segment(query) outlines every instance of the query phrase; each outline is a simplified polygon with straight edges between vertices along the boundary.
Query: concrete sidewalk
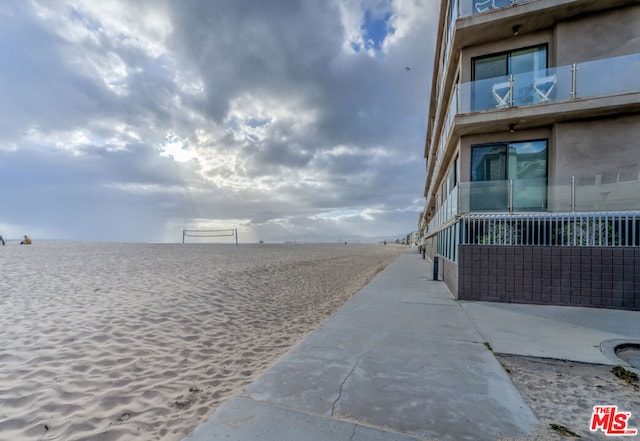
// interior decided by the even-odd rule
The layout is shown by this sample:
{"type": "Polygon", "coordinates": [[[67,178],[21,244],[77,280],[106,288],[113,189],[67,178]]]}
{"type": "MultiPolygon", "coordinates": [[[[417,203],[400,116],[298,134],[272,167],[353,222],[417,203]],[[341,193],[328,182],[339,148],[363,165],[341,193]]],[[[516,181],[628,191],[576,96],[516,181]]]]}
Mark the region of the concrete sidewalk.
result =
{"type": "Polygon", "coordinates": [[[586,363],[610,365],[622,365],[639,373],[638,369],[629,365],[615,356],[614,347],[622,343],[640,343],[640,312],[636,311],[562,306],[492,303],[486,302],[460,302],[461,307],[496,353],[576,361],[586,363]]]}
{"type": "Polygon", "coordinates": [[[631,367],[615,357],[612,349],[621,342],[640,342],[639,312],[588,308],[454,301],[443,282],[431,281],[431,265],[410,249],[375,278],[298,346],[249,386],[242,395],[223,405],[185,441],[238,440],[309,441],[332,440],[497,440],[500,436],[515,437],[529,434],[538,421],[492,353],[483,343],[488,342],[496,353],[532,356],[631,367]]]}
{"type": "Polygon", "coordinates": [[[520,436],[530,432],[538,421],[492,353],[484,344],[485,339],[470,320],[458,302],[454,301],[443,283],[430,281],[429,265],[413,250],[409,250],[383,271],[290,353],[248,387],[243,395],[226,403],[205,423],[198,427],[188,441],[235,440],[313,441],[318,440],[494,440],[502,436],[520,436]]]}

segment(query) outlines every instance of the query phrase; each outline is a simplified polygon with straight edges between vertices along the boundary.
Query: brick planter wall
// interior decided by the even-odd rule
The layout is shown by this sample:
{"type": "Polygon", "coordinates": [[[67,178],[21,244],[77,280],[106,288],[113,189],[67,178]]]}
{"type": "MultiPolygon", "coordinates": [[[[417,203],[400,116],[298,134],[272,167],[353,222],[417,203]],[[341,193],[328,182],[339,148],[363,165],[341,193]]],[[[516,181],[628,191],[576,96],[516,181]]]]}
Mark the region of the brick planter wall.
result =
{"type": "Polygon", "coordinates": [[[458,266],[458,299],[520,303],[566,305],[621,309],[640,310],[640,248],[567,247],[551,246],[513,246],[459,245],[458,266]]]}

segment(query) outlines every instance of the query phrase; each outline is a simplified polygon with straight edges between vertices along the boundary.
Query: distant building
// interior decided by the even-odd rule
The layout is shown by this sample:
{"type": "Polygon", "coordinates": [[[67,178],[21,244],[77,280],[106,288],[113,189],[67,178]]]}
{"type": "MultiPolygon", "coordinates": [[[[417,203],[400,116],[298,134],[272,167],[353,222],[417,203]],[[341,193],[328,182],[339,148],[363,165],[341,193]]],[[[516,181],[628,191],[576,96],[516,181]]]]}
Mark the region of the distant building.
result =
{"type": "Polygon", "coordinates": [[[419,219],[419,235],[430,256],[440,255],[441,277],[459,299],[468,299],[640,309],[640,101],[640,2],[627,0],[441,0],[425,154],[426,161],[425,208],[419,219]]]}

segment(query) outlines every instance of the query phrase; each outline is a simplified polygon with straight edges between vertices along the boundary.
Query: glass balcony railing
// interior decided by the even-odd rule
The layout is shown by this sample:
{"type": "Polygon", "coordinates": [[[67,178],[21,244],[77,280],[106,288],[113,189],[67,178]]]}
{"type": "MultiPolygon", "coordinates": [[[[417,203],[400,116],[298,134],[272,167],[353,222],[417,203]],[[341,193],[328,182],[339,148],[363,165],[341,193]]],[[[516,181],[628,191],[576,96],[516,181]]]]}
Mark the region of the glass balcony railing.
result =
{"type": "Polygon", "coordinates": [[[454,187],[454,188],[448,196],[444,201],[439,209],[434,216],[430,223],[429,223],[427,232],[432,232],[436,230],[441,226],[456,216],[458,209],[458,187],[454,187]]]}
{"type": "Polygon", "coordinates": [[[576,82],[575,91],[576,98],[583,98],[587,97],[621,93],[640,90],[640,53],[630,55],[581,63],[577,64],[575,78],[576,82]]]}
{"type": "Polygon", "coordinates": [[[459,17],[464,17],[512,6],[530,1],[531,0],[451,0],[458,2],[459,17]]]}
{"type": "Polygon", "coordinates": [[[619,57],[593,61],[506,76],[498,77],[458,84],[459,93],[457,114],[461,114],[547,103],[558,102],[623,93],[640,91],[640,54],[632,54],[619,57]]]}
{"type": "Polygon", "coordinates": [[[620,174],[602,175],[556,179],[531,179],[467,182],[458,184],[458,199],[459,214],[490,212],[530,212],[619,211],[640,210],[640,176],[637,172],[628,175],[620,174]]]}

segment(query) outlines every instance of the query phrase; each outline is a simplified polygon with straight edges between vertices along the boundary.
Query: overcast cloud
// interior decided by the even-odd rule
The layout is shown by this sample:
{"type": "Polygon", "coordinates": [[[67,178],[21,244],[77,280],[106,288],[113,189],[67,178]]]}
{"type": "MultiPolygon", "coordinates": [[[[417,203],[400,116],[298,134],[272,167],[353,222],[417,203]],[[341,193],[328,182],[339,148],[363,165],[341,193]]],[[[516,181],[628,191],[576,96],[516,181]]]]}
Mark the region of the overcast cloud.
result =
{"type": "Polygon", "coordinates": [[[424,167],[423,154],[438,4],[435,0],[13,0],[0,3],[0,193],[0,234],[13,239],[27,233],[37,238],[132,241],[181,241],[181,228],[238,228],[241,241],[323,240],[327,241],[398,237],[415,229],[423,203],[424,167]]]}

